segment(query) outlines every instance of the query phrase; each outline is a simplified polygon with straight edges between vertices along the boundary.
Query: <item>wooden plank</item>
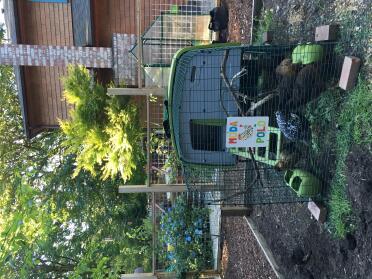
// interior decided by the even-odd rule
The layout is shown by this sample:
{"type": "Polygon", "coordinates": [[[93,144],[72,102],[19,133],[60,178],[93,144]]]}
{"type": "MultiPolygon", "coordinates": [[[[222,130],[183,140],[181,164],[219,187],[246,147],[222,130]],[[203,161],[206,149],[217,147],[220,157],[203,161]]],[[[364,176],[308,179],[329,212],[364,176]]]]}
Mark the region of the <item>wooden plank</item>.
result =
{"type": "MultiPolygon", "coordinates": [[[[129,0],[129,13],[128,17],[131,22],[135,19],[136,7],[135,9],[136,5],[136,4],[135,0],[131,0],[130,2],[129,0]]],[[[131,31],[127,33],[134,34],[135,34],[136,30],[135,31],[129,30],[131,31]]],[[[132,29],[135,26],[131,26],[132,29]]],[[[131,25],[133,25],[132,23],[131,25]]]]}
{"type": "Polygon", "coordinates": [[[156,193],[177,192],[185,192],[187,189],[185,184],[154,184],[156,185],[151,185],[150,187],[146,185],[127,185],[119,186],[119,193],[156,193]]]}
{"type": "Polygon", "coordinates": [[[120,95],[125,96],[151,96],[149,95],[158,96],[165,96],[165,89],[161,88],[108,88],[107,93],[110,96],[120,95]]]}
{"type": "MultiPolygon", "coordinates": [[[[66,101],[64,97],[64,93],[63,90],[64,90],[63,86],[63,82],[60,80],[59,79],[58,88],[59,86],[60,98],[60,105],[62,114],[61,115],[62,119],[67,119],[68,117],[68,111],[69,109],[66,101]]],[[[67,70],[66,67],[63,71],[62,75],[66,75],[67,74],[67,70]]]]}
{"type": "Polygon", "coordinates": [[[47,118],[43,121],[42,125],[47,125],[52,123],[57,120],[56,119],[56,113],[55,115],[56,107],[56,101],[54,97],[54,93],[56,93],[55,86],[55,75],[53,69],[50,67],[38,67],[38,69],[40,69],[38,77],[39,81],[40,79],[43,86],[44,87],[39,88],[41,94],[41,98],[45,99],[45,105],[43,109],[46,110],[47,118]]]}
{"type": "Polygon", "coordinates": [[[158,279],[158,277],[152,273],[138,273],[134,274],[122,274],[120,278],[123,279],[144,279],[142,278],[151,279],[158,279]]]}
{"type": "Polygon", "coordinates": [[[155,196],[155,192],[152,192],[152,213],[153,211],[152,218],[152,272],[155,273],[156,269],[156,250],[157,252],[156,243],[157,238],[156,233],[156,216],[155,212],[156,208],[155,207],[155,201],[156,197],[155,196]]]}
{"type": "MultiPolygon", "coordinates": [[[[183,192],[187,191],[187,188],[185,184],[153,184],[149,186],[147,185],[125,185],[119,186],[119,193],[154,193],[177,192],[183,192]]],[[[212,183],[199,183],[200,184],[192,186],[196,189],[196,190],[205,192],[212,191],[216,188],[216,184],[212,183]]]]}
{"type": "MultiPolygon", "coordinates": [[[[47,23],[46,20],[46,16],[45,14],[43,15],[44,19],[42,24],[45,26],[46,33],[41,35],[44,35],[44,37],[43,41],[38,44],[50,45],[53,45],[54,43],[52,39],[53,34],[55,34],[56,30],[56,26],[52,24],[47,23]]],[[[47,9],[44,9],[44,13],[45,11],[47,9]]]]}
{"type": "Polygon", "coordinates": [[[58,12],[57,14],[59,19],[58,21],[58,25],[57,26],[61,33],[61,34],[62,35],[58,36],[59,44],[57,45],[68,45],[69,41],[68,35],[67,37],[66,34],[69,31],[67,27],[67,20],[68,22],[67,15],[68,15],[67,10],[64,9],[69,5],[63,4],[53,4],[55,5],[58,12]]]}
{"type": "Polygon", "coordinates": [[[66,72],[64,67],[59,67],[55,69],[57,76],[56,75],[55,86],[55,94],[54,98],[56,101],[56,106],[57,110],[56,113],[57,117],[61,119],[65,119],[66,113],[64,110],[65,110],[63,107],[63,86],[60,78],[66,75],[66,72]]]}
{"type": "MultiPolygon", "coordinates": [[[[134,20],[130,18],[130,5],[132,1],[127,1],[129,0],[125,1],[125,7],[123,2],[122,4],[122,9],[121,14],[125,14],[126,13],[127,15],[124,19],[123,17],[121,24],[118,29],[119,31],[123,25],[126,28],[131,25],[131,21],[134,20]]],[[[121,15],[117,16],[120,17],[120,16],[121,15]]]]}

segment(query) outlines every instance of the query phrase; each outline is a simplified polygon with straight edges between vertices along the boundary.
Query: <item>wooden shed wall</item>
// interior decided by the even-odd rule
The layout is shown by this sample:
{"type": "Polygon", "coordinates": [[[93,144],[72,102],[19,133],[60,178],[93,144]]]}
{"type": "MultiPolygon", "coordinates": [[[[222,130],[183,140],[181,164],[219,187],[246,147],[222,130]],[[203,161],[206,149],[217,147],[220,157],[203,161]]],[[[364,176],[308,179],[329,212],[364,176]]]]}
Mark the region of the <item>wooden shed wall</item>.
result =
{"type": "MultiPolygon", "coordinates": [[[[112,33],[133,34],[137,34],[136,4],[136,0],[92,0],[93,31],[94,45],[108,47],[112,47],[112,33]]],[[[161,12],[169,9],[170,5],[175,4],[181,4],[186,2],[182,0],[142,0],[142,4],[141,11],[142,15],[141,20],[141,34],[147,29],[161,12]]],[[[154,127],[161,128],[163,119],[162,114],[162,98],[160,98],[154,103],[150,103],[150,116],[151,126],[154,127]]],[[[146,99],[143,97],[134,97],[134,102],[139,106],[140,117],[143,127],[146,127],[147,112],[146,111],[146,99]]],[[[112,78],[112,71],[100,69],[97,71],[97,75],[100,81],[105,83],[112,78]]]]}
{"type": "MultiPolygon", "coordinates": [[[[136,24],[137,26],[136,13],[136,0],[92,0],[93,10],[94,42],[96,45],[108,47],[112,45],[112,33],[137,34],[136,24]]],[[[141,26],[142,28],[141,33],[150,26],[156,17],[160,15],[160,11],[168,10],[171,4],[181,4],[186,1],[180,0],[143,0],[141,10],[142,15],[141,20],[141,26]]]]}
{"type": "MultiPolygon", "coordinates": [[[[72,23],[71,4],[45,3],[40,3],[21,0],[17,0],[17,4],[19,23],[19,43],[26,44],[49,45],[73,45],[73,36],[72,23]]],[[[60,78],[66,74],[66,69],[63,67],[23,67],[25,83],[25,89],[27,106],[29,123],[29,127],[48,126],[46,127],[58,125],[58,119],[65,119],[67,116],[67,106],[62,97],[62,86],[60,78]]]]}
{"type": "MultiPolygon", "coordinates": [[[[19,26],[19,43],[45,45],[74,45],[71,4],[33,2],[26,0],[15,0],[17,7],[19,26]]],[[[58,125],[58,119],[65,119],[68,114],[68,107],[63,98],[63,90],[60,78],[66,74],[66,69],[62,67],[22,67],[25,83],[25,94],[29,121],[28,125],[38,131],[40,126],[50,127],[58,125]]],[[[112,46],[112,33],[136,34],[136,0],[91,0],[92,7],[91,11],[93,27],[93,45],[107,47],[112,46]]],[[[141,23],[142,27],[141,34],[162,11],[168,9],[171,4],[183,4],[184,0],[142,0],[142,14],[141,23]]],[[[101,70],[97,70],[100,81],[106,83],[112,79],[112,69],[101,70]]],[[[141,118],[146,119],[143,112],[141,118]]],[[[142,102],[137,100],[138,104],[142,102]]]]}

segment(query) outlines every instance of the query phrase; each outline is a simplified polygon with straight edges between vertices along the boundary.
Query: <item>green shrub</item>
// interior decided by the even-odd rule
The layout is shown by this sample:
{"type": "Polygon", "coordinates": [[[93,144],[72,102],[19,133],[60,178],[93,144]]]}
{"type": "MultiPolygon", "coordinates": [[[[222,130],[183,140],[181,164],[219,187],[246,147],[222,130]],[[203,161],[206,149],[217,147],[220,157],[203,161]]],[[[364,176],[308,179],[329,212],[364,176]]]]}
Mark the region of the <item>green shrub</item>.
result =
{"type": "Polygon", "coordinates": [[[170,208],[161,216],[159,237],[161,247],[164,248],[161,252],[161,259],[164,260],[167,271],[172,271],[176,272],[177,276],[181,277],[184,272],[193,271],[197,272],[211,268],[212,252],[211,244],[209,234],[209,208],[195,207],[188,203],[185,196],[179,196],[176,200],[175,204],[170,208]],[[164,254],[164,250],[167,252],[164,254]]]}
{"type": "Polygon", "coordinates": [[[138,165],[143,165],[143,161],[144,155],[140,144],[142,136],[138,115],[137,108],[129,102],[129,98],[113,97],[107,96],[105,89],[102,85],[95,83],[93,79],[89,74],[88,70],[82,67],[74,67],[70,66],[68,69],[68,76],[63,79],[65,89],[64,94],[66,101],[74,107],[70,110],[69,120],[60,120],[60,125],[65,136],[64,145],[68,154],[75,154],[77,166],[74,173],[74,177],[82,170],[88,171],[93,175],[100,175],[102,179],[114,178],[119,174],[125,182],[130,179],[134,171],[138,165]]]}

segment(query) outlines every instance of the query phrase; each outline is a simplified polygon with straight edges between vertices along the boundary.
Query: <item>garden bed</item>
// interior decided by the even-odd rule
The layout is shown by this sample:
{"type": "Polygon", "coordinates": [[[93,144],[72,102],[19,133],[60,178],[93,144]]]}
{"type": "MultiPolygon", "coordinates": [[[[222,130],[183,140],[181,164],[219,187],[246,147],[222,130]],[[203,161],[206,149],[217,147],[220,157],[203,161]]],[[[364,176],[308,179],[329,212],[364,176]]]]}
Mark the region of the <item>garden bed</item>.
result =
{"type": "MultiPolygon", "coordinates": [[[[371,94],[369,86],[359,89],[363,94],[357,93],[335,91],[323,96],[314,106],[328,106],[328,114],[323,117],[319,114],[315,116],[322,120],[321,128],[330,130],[321,140],[327,140],[319,146],[321,159],[321,151],[327,150],[331,153],[327,164],[319,168],[327,172],[330,196],[332,186],[339,192],[344,188],[352,210],[348,223],[349,227],[333,228],[328,221],[324,226],[312,220],[306,204],[298,203],[254,206],[251,217],[266,240],[285,278],[372,278],[372,216],[371,212],[372,196],[372,153],[370,132],[362,131],[362,135],[353,135],[360,132],[353,128],[347,131],[349,125],[361,120],[347,119],[351,115],[364,115],[360,110],[364,106],[370,109],[371,99],[360,96],[371,94]],[[347,237],[341,240],[334,237],[338,233],[347,237]],[[332,93],[341,94],[338,100],[332,93]],[[352,110],[351,114],[347,115],[347,110],[352,110]],[[338,123],[335,118],[341,119],[338,123]],[[352,139],[345,140],[346,136],[352,139]],[[347,230],[353,233],[346,234],[347,230]]],[[[364,62],[362,73],[366,80],[371,76],[371,66],[369,60],[371,49],[368,45],[371,38],[370,25],[371,7],[368,1],[347,1],[339,0],[317,1],[292,0],[288,1],[279,1],[263,0],[263,6],[270,15],[266,20],[271,22],[270,29],[275,31],[274,43],[305,42],[313,39],[315,27],[324,24],[341,23],[341,39],[339,45],[342,49],[342,54],[359,56],[364,62]]],[[[245,277],[240,272],[252,264],[260,266],[260,253],[254,253],[258,259],[248,258],[253,254],[248,252],[258,244],[252,239],[248,241],[249,227],[243,228],[243,220],[231,220],[223,225],[230,243],[230,255],[234,255],[233,264],[227,270],[228,278],[261,278],[259,277],[245,277]]],[[[238,21],[251,13],[251,7],[237,0],[226,1],[230,10],[229,41],[247,42],[246,33],[249,29],[241,30],[238,21]]],[[[340,204],[336,209],[341,211],[340,216],[349,210],[346,204],[343,208],[340,204]]],[[[226,259],[222,258],[223,265],[226,259]]]]}

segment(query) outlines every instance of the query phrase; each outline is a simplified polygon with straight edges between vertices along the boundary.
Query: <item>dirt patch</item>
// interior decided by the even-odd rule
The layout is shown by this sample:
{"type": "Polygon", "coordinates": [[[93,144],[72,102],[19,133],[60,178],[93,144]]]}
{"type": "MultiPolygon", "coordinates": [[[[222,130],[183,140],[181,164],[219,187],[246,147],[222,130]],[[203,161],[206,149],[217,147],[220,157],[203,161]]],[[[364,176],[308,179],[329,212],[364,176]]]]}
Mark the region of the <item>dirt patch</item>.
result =
{"type": "Polygon", "coordinates": [[[247,223],[242,217],[230,217],[222,219],[222,232],[224,237],[222,259],[222,277],[228,279],[240,279],[244,278],[249,279],[263,279],[276,278],[276,277],[259,246],[247,223]]]}
{"type": "Polygon", "coordinates": [[[346,239],[342,240],[333,239],[326,227],[311,219],[305,204],[287,204],[277,205],[255,206],[252,215],[260,231],[267,241],[284,275],[289,278],[372,278],[372,207],[371,203],[372,197],[372,154],[366,148],[354,147],[347,158],[347,173],[349,194],[353,203],[353,209],[357,216],[355,220],[356,229],[353,235],[347,235],[346,239]]]}
{"type": "Polygon", "coordinates": [[[372,158],[370,152],[360,147],[354,147],[349,154],[347,158],[347,165],[348,169],[347,173],[348,183],[348,194],[353,204],[354,209],[360,214],[369,215],[367,214],[372,214],[372,170],[372,158]]]}

